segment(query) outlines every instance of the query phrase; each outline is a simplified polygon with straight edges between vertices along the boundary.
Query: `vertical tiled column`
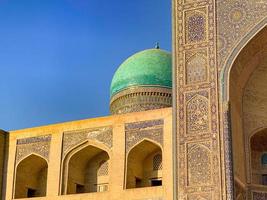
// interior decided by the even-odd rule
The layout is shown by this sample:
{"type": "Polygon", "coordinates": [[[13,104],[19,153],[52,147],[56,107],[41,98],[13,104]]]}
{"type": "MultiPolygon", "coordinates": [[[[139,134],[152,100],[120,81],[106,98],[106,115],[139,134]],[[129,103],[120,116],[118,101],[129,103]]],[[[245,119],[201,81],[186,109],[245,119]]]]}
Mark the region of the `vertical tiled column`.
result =
{"type": "Polygon", "coordinates": [[[174,114],[176,121],[174,124],[175,128],[176,142],[176,164],[177,184],[176,188],[178,200],[215,200],[224,199],[222,171],[221,159],[219,117],[217,76],[216,45],[216,0],[174,0],[173,4],[174,8],[173,19],[173,42],[174,72],[175,94],[173,95],[175,99],[174,114]]]}
{"type": "Polygon", "coordinates": [[[7,156],[8,154],[8,159],[6,175],[6,193],[4,196],[6,200],[14,198],[12,197],[14,188],[13,186],[14,182],[14,170],[15,166],[16,150],[16,137],[10,133],[9,136],[8,147],[7,156]]]}
{"type": "Polygon", "coordinates": [[[172,152],[172,148],[170,148],[172,145],[172,139],[171,135],[172,131],[172,116],[170,112],[170,115],[169,115],[164,118],[164,122],[163,137],[164,138],[163,143],[163,153],[163,172],[162,176],[163,180],[163,189],[164,193],[163,195],[163,199],[169,200],[170,199],[171,200],[173,196],[173,177],[174,175],[172,170],[173,160],[172,152]]]}
{"type": "Polygon", "coordinates": [[[231,134],[232,136],[231,129],[231,122],[230,107],[230,103],[228,102],[221,106],[222,108],[221,114],[223,115],[222,119],[223,125],[221,128],[223,133],[223,143],[222,143],[224,147],[224,158],[225,162],[224,166],[225,174],[225,182],[226,188],[225,186],[226,195],[226,199],[229,200],[233,200],[234,198],[234,183],[233,168],[233,164],[232,145],[232,141],[231,134]]]}
{"type": "Polygon", "coordinates": [[[125,162],[124,164],[125,156],[125,140],[124,123],[119,120],[118,119],[118,123],[114,123],[113,130],[113,142],[111,163],[110,172],[110,177],[109,190],[113,200],[121,199],[121,195],[123,191],[124,187],[124,171],[125,162]]]}
{"type": "Polygon", "coordinates": [[[48,168],[47,181],[47,196],[49,197],[53,196],[57,196],[59,195],[60,187],[59,189],[60,177],[61,155],[62,142],[63,130],[62,132],[58,131],[55,131],[52,135],[50,146],[49,164],[48,168]]]}

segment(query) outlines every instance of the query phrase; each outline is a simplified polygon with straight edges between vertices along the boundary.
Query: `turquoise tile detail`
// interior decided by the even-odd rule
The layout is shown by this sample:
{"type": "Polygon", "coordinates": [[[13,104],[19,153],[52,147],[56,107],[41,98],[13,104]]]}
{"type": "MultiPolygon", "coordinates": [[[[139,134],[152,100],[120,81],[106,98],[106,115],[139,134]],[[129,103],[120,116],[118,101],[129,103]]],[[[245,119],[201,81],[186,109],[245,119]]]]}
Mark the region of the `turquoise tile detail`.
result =
{"type": "Polygon", "coordinates": [[[127,59],[126,61],[122,63],[115,73],[111,83],[110,94],[111,97],[121,91],[130,87],[137,86],[150,86],[172,88],[172,60],[171,53],[160,49],[148,49],[135,54],[127,59]]]}

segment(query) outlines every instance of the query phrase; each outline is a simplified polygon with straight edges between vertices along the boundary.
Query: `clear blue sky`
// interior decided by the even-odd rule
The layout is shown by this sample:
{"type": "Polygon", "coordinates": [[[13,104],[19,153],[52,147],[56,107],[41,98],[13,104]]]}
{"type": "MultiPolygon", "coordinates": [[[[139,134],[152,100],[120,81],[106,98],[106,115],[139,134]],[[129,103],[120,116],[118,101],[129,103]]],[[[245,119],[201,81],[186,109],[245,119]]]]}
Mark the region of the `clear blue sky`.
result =
{"type": "Polygon", "coordinates": [[[0,0],[0,95],[0,129],[11,130],[81,119],[109,115],[109,88],[112,77],[118,66],[129,56],[140,50],[154,47],[156,42],[160,42],[161,48],[171,50],[171,0],[165,0],[0,0]]]}

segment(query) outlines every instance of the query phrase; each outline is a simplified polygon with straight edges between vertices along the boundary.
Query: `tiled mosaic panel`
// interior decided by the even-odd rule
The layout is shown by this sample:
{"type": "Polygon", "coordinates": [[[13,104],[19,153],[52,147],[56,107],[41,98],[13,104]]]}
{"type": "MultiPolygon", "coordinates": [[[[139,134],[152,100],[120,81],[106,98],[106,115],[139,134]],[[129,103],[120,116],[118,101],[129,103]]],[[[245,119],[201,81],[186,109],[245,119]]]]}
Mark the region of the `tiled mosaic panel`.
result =
{"type": "Polygon", "coordinates": [[[151,140],[157,142],[163,146],[163,130],[164,120],[162,119],[158,119],[160,120],[151,120],[139,122],[129,123],[125,124],[126,138],[126,152],[130,152],[128,151],[136,144],[146,138],[151,140]]]}
{"type": "Polygon", "coordinates": [[[113,136],[112,127],[101,127],[99,128],[87,129],[65,132],[63,138],[63,155],[67,155],[66,154],[70,149],[83,142],[87,140],[91,140],[96,141],[102,143],[108,147],[109,148],[111,148],[113,144],[112,139],[113,136]]]}
{"type": "Polygon", "coordinates": [[[36,154],[41,156],[49,160],[49,153],[50,149],[51,135],[44,135],[46,136],[42,136],[27,138],[19,139],[17,140],[16,159],[16,164],[26,157],[31,154],[36,154]]]}
{"type": "Polygon", "coordinates": [[[253,200],[267,200],[267,193],[253,192],[253,200]]]}

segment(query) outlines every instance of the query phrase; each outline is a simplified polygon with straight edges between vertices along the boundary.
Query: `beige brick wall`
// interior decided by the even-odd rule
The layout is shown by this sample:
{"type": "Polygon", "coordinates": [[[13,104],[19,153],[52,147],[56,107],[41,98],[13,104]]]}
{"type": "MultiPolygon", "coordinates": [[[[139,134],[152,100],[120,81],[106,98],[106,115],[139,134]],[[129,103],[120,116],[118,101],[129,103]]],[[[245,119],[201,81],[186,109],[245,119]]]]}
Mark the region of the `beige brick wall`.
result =
{"type": "Polygon", "coordinates": [[[14,167],[16,158],[16,144],[18,139],[41,136],[44,135],[51,135],[50,151],[47,178],[47,192],[46,197],[35,199],[54,200],[61,199],[68,200],[77,199],[81,200],[85,199],[90,200],[123,200],[160,199],[172,199],[172,192],[173,188],[172,179],[173,175],[172,168],[172,108],[165,108],[163,109],[113,116],[69,122],[15,131],[11,131],[9,141],[10,147],[8,151],[9,155],[7,177],[7,191],[5,195],[6,200],[12,199],[14,192],[14,185],[13,181],[15,177],[16,171],[14,167]],[[110,157],[109,164],[109,192],[65,195],[60,195],[62,188],[62,168],[63,164],[61,159],[62,155],[62,143],[63,133],[67,131],[73,131],[85,129],[89,129],[104,126],[111,126],[113,129],[113,146],[108,152],[110,157]],[[162,118],[164,121],[164,135],[162,155],[163,159],[163,170],[161,171],[162,175],[163,186],[155,187],[138,188],[130,189],[125,189],[126,159],[125,150],[125,132],[124,127],[125,123],[137,122],[151,120],[157,120],[162,118]]]}
{"type": "Polygon", "coordinates": [[[5,153],[5,141],[7,132],[6,134],[5,132],[0,130],[0,198],[2,197],[3,183],[4,169],[5,153]]]}

